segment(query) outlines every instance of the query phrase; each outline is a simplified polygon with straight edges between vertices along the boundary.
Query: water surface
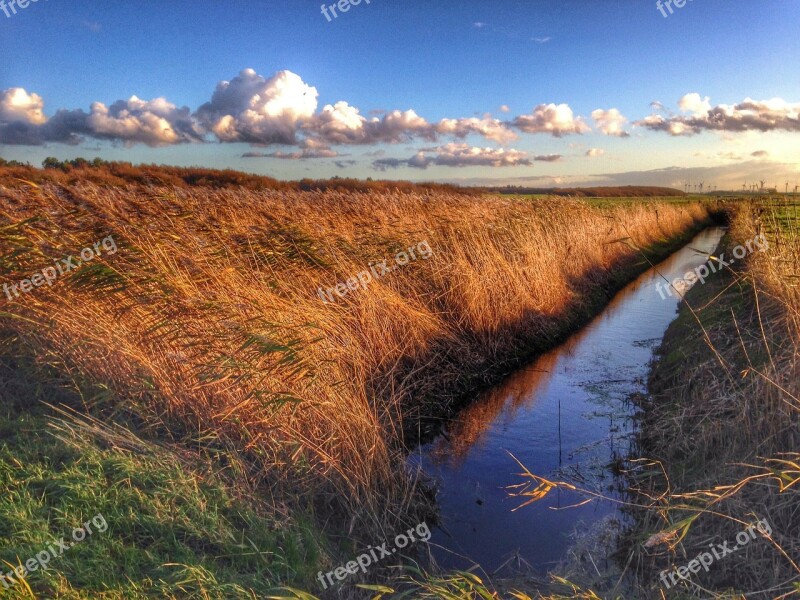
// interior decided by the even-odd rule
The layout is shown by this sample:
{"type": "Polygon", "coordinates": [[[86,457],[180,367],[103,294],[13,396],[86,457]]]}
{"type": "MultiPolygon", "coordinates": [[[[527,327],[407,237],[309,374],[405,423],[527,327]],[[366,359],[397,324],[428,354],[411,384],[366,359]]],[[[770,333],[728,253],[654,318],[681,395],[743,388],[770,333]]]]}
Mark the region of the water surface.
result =
{"type": "Polygon", "coordinates": [[[409,459],[438,481],[442,524],[433,534],[433,553],[438,563],[445,568],[466,568],[476,562],[490,573],[514,558],[514,564],[528,563],[534,570],[544,572],[566,558],[576,532],[584,532],[602,520],[620,516],[618,505],[610,500],[593,501],[580,507],[567,508],[585,501],[586,495],[556,489],[540,501],[512,513],[524,500],[509,497],[508,486],[523,482],[511,453],[533,473],[552,480],[566,481],[619,500],[623,492],[609,465],[628,455],[632,440],[634,408],[630,400],[633,394],[644,393],[651,357],[676,313],[679,297],[657,292],[655,283],[677,278],[705,262],[725,232],[717,227],[700,232],[688,245],[625,287],[599,316],[557,348],[545,354],[493,390],[479,398],[457,416],[434,441],[420,448],[409,459]]]}

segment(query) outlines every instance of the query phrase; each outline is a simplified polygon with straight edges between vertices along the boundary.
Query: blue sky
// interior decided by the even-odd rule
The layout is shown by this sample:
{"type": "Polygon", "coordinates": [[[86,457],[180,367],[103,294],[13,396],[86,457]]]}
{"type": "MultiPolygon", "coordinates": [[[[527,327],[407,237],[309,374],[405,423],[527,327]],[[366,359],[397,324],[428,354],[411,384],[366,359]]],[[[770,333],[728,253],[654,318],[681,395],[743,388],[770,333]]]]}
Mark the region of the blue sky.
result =
{"type": "Polygon", "coordinates": [[[797,180],[800,91],[800,4],[792,0],[690,0],[665,19],[652,1],[505,0],[444,2],[388,0],[363,1],[329,22],[321,12],[321,0],[212,2],[204,0],[90,2],[86,0],[39,0],[8,18],[0,11],[0,50],[5,58],[0,80],[0,156],[39,163],[44,157],[100,156],[109,159],[234,168],[286,178],[344,176],[529,184],[638,183],[670,184],[704,178],[724,186],[748,178],[797,180]],[[232,104],[210,106],[201,124],[195,114],[222,81],[232,81],[243,69],[251,69],[232,104]],[[260,96],[287,89],[264,113],[248,117],[243,111],[259,103],[243,93],[256,88],[260,96]],[[188,107],[190,116],[165,113],[163,105],[113,105],[134,95],[146,102],[162,97],[177,108],[188,107]],[[167,127],[193,127],[192,135],[163,136],[148,130],[147,118],[166,118],[167,127]],[[72,110],[70,144],[62,143],[67,121],[46,123],[60,109],[72,110]],[[291,103],[313,87],[317,93],[316,104],[296,111],[291,103]],[[605,134],[591,114],[598,109],[616,109],[605,134]],[[335,133],[318,118],[325,106],[347,102],[329,115],[337,124],[335,133]],[[576,125],[570,133],[559,129],[566,117],[561,105],[567,104],[576,125]],[[230,111],[224,141],[212,131],[230,111]],[[447,127],[440,121],[471,118],[483,122],[447,127]],[[399,122],[385,122],[382,111],[400,110],[399,122]],[[241,158],[244,153],[294,156],[241,158]],[[287,70],[299,78],[272,77],[287,70]],[[648,124],[640,123],[650,115],[662,115],[648,124]],[[724,123],[712,117],[721,111],[724,123]]]}

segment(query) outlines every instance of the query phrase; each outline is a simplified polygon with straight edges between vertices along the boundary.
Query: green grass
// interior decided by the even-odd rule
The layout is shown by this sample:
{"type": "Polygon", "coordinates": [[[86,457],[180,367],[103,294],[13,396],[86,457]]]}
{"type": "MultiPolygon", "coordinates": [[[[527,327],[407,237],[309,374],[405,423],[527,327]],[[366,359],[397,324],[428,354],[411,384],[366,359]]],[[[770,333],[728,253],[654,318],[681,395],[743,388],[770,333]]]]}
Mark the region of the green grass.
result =
{"type": "Polygon", "coordinates": [[[21,365],[3,365],[3,401],[0,405],[0,564],[5,574],[61,539],[70,539],[73,529],[101,513],[109,528],[104,532],[97,531],[50,562],[48,570],[29,573],[25,581],[6,589],[0,585],[0,598],[128,599],[137,598],[263,598],[280,583],[312,588],[316,564],[325,561],[312,521],[299,522],[296,511],[291,518],[267,512],[259,501],[244,497],[190,454],[140,440],[132,433],[106,427],[99,421],[62,417],[39,400],[54,393],[45,387],[21,397],[8,397],[9,391],[21,388],[9,381],[8,371],[21,365]]]}

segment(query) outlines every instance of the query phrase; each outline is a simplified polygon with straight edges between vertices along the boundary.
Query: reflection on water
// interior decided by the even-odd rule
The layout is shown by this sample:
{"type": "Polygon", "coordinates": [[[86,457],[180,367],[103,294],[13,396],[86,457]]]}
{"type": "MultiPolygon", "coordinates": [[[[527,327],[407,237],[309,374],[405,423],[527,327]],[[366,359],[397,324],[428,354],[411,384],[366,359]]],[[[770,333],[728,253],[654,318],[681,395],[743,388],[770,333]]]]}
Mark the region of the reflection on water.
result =
{"type": "Polygon", "coordinates": [[[578,493],[557,489],[541,501],[512,513],[521,500],[508,497],[507,487],[521,482],[512,454],[532,472],[545,478],[570,482],[617,499],[622,492],[608,465],[629,453],[633,425],[630,395],[644,392],[651,355],[675,315],[678,298],[663,299],[655,288],[656,281],[671,280],[704,263],[725,232],[720,228],[711,228],[698,235],[690,244],[626,287],[595,320],[562,344],[475,401],[458,415],[439,437],[410,457],[410,461],[438,480],[442,522],[432,538],[437,563],[448,568],[465,568],[476,562],[490,573],[515,555],[542,572],[565,558],[573,534],[617,513],[617,505],[605,499],[574,507],[586,499],[578,493]]]}

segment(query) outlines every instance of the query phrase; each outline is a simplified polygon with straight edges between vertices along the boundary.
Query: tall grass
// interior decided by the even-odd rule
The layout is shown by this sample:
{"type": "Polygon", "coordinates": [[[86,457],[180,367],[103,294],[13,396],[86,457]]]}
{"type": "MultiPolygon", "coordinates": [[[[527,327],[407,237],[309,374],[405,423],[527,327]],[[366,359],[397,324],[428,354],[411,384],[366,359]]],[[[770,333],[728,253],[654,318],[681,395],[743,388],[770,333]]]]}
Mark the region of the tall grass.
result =
{"type": "Polygon", "coordinates": [[[545,348],[579,322],[643,263],[626,239],[643,248],[661,247],[710,219],[705,205],[632,204],[600,209],[572,199],[529,201],[464,195],[440,190],[349,192],[194,187],[130,184],[121,188],[80,181],[64,184],[22,182],[0,187],[0,250],[3,282],[15,282],[111,234],[121,250],[11,302],[2,297],[3,320],[39,359],[65,372],[77,383],[88,380],[108,391],[84,400],[84,408],[110,421],[121,415],[134,419],[148,435],[228,454],[252,487],[276,502],[304,502],[354,534],[386,528],[416,511],[415,480],[404,468],[404,448],[434,427],[432,416],[446,414],[470,388],[493,381],[531,351],[545,348]],[[380,260],[423,240],[434,250],[432,259],[416,261],[333,303],[323,303],[315,291],[343,282],[380,260]]]}
{"type": "Polygon", "coordinates": [[[717,560],[709,573],[702,572],[669,593],[693,597],[731,597],[784,598],[800,592],[800,512],[800,453],[800,326],[800,295],[797,288],[800,257],[800,226],[796,206],[773,202],[761,204],[741,204],[732,214],[726,254],[729,260],[732,247],[763,232],[769,242],[768,251],[750,256],[745,267],[737,267],[691,291],[681,317],[667,334],[665,348],[651,383],[656,393],[646,407],[642,453],[652,460],[632,474],[644,502],[651,504],[649,511],[637,511],[639,522],[634,534],[633,563],[648,593],[658,594],[657,571],[685,564],[713,542],[730,541],[749,524],[765,518],[773,532],[722,560],[717,560]]]}

